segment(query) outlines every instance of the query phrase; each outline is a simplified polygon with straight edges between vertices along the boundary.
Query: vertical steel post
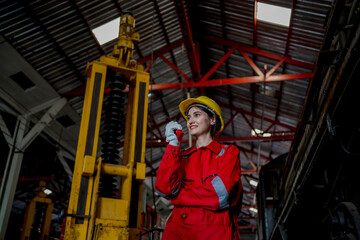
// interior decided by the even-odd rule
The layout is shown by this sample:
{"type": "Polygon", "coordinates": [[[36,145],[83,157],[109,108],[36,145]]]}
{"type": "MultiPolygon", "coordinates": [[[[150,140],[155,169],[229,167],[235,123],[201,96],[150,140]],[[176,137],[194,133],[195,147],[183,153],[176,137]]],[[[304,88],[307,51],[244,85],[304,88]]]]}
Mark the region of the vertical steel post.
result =
{"type": "Polygon", "coordinates": [[[27,120],[20,115],[18,118],[13,137],[12,145],[11,145],[4,173],[3,182],[2,180],[0,191],[0,238],[1,240],[5,239],[5,236],[12,205],[15,192],[21,167],[23,156],[23,152],[19,151],[26,128],[27,124],[27,120]]]}

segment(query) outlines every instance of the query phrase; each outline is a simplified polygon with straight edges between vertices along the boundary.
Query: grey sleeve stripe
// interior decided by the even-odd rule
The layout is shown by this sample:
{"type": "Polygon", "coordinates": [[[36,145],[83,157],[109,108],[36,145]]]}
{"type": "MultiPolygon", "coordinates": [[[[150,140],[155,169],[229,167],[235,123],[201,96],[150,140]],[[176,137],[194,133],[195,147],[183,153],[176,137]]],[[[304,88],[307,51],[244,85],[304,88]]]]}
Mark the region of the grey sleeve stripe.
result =
{"type": "Polygon", "coordinates": [[[172,190],[172,195],[177,195],[179,191],[179,189],[177,188],[172,190]]]}
{"type": "Polygon", "coordinates": [[[167,195],[155,189],[156,192],[162,197],[168,199],[172,197],[173,196],[178,194],[179,190],[180,181],[178,181],[175,188],[171,191],[172,193],[172,195],[167,195]]]}
{"type": "Polygon", "coordinates": [[[175,188],[171,191],[172,193],[172,195],[176,195],[178,193],[179,189],[179,187],[180,181],[178,181],[175,188]]]}
{"type": "Polygon", "coordinates": [[[216,158],[223,155],[225,153],[225,149],[223,147],[220,152],[216,157],[216,158]]]}
{"type": "Polygon", "coordinates": [[[162,197],[168,199],[170,196],[162,193],[159,191],[155,189],[156,192],[162,197]]]}
{"type": "Polygon", "coordinates": [[[224,184],[220,178],[219,176],[216,176],[211,182],[219,198],[219,201],[220,209],[228,208],[229,206],[228,197],[228,193],[224,184]]]}

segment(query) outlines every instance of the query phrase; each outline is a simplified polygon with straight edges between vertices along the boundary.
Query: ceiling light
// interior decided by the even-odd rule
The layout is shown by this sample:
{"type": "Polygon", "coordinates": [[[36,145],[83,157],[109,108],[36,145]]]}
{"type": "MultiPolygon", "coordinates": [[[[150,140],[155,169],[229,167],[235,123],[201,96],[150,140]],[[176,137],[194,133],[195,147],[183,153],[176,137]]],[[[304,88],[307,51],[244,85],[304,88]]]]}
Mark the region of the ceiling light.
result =
{"type": "Polygon", "coordinates": [[[53,194],[51,193],[53,192],[49,189],[45,188],[44,190],[43,188],[43,192],[47,195],[53,194]]]}
{"type": "Polygon", "coordinates": [[[258,2],[257,3],[257,10],[256,17],[258,20],[270,23],[288,27],[290,23],[291,9],[289,8],[281,7],[269,4],[258,2]]]}
{"type": "Polygon", "coordinates": [[[271,137],[273,135],[270,133],[263,133],[263,137],[271,137]]]}
{"type": "Polygon", "coordinates": [[[260,135],[264,137],[270,137],[273,135],[270,133],[264,133],[262,130],[258,129],[252,129],[251,132],[251,136],[256,136],[260,135]]]}
{"type": "Polygon", "coordinates": [[[259,212],[258,211],[257,208],[251,207],[250,206],[249,210],[255,213],[259,212]]]}
{"type": "Polygon", "coordinates": [[[252,129],[251,132],[251,136],[256,136],[263,133],[264,132],[259,129],[252,129]]]}
{"type": "Polygon", "coordinates": [[[251,186],[257,187],[258,183],[257,181],[250,179],[250,182],[249,180],[250,185],[253,185],[251,186]]]}
{"type": "Polygon", "coordinates": [[[98,41],[100,45],[102,45],[113,40],[118,38],[119,33],[120,17],[117,18],[106,23],[98,27],[93,29],[92,31],[98,41]]]}

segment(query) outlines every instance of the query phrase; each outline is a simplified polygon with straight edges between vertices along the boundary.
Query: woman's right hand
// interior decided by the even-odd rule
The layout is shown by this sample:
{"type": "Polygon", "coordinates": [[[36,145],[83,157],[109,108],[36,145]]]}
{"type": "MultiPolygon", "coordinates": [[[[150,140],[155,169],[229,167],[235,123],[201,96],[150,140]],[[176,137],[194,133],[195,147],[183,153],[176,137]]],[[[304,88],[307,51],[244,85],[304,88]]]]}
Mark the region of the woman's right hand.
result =
{"type": "Polygon", "coordinates": [[[176,130],[182,130],[182,126],[178,123],[175,121],[170,121],[166,126],[165,132],[166,140],[171,145],[175,146],[179,146],[180,145],[179,140],[176,135],[176,130]]]}

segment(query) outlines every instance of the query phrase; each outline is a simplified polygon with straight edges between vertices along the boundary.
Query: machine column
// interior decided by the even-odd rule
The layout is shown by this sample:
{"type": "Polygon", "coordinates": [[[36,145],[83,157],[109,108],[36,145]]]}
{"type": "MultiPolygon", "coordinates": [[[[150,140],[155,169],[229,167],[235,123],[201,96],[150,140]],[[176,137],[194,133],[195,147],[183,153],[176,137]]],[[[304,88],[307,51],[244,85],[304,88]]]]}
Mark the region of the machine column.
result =
{"type": "Polygon", "coordinates": [[[79,239],[86,239],[87,231],[90,215],[91,202],[92,198],[88,197],[92,195],[94,179],[94,176],[90,174],[86,174],[85,170],[90,168],[94,169],[96,159],[100,125],[102,107],[107,66],[95,61],[92,64],[88,65],[87,72],[87,82],[83,109],[79,136],[76,156],[74,170],[72,186],[68,209],[68,216],[66,222],[66,226],[65,239],[79,239]]]}

